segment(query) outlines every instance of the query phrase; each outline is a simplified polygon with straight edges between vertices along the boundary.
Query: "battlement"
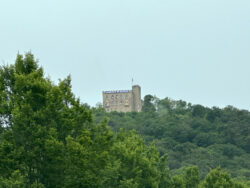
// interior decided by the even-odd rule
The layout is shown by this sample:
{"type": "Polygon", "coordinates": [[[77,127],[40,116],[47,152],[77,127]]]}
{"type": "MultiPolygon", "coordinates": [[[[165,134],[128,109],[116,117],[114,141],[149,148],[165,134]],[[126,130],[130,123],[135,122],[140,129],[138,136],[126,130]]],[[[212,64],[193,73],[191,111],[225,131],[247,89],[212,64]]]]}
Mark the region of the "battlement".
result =
{"type": "Polygon", "coordinates": [[[105,94],[109,94],[114,93],[112,94],[119,93],[128,93],[131,91],[129,90],[116,90],[112,91],[104,91],[105,94]]]}

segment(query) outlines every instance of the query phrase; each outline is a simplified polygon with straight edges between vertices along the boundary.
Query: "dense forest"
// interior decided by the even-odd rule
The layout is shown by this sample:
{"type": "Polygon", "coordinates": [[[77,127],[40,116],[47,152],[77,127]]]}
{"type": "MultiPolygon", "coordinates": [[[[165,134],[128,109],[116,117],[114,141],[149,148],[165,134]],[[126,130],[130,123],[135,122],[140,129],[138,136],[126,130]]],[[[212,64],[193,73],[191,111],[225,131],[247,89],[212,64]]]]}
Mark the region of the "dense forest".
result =
{"type": "Polygon", "coordinates": [[[143,110],[142,112],[120,113],[116,112],[106,113],[101,106],[92,108],[82,102],[72,93],[70,76],[56,84],[48,78],[44,76],[44,72],[30,52],[24,55],[18,54],[15,63],[11,65],[4,65],[0,67],[0,187],[7,188],[22,188],[26,187],[39,188],[73,187],[130,188],[239,188],[250,187],[250,112],[243,110],[239,110],[230,106],[220,109],[215,107],[211,109],[198,105],[192,105],[182,101],[175,101],[168,98],[161,100],[149,95],[145,96],[143,110]]]}
{"type": "Polygon", "coordinates": [[[204,178],[211,168],[215,168],[218,166],[230,172],[233,177],[240,177],[249,181],[250,179],[250,112],[246,110],[240,110],[230,106],[221,109],[216,107],[208,108],[201,105],[193,105],[181,100],[177,101],[166,98],[161,100],[156,97],[147,94],[144,99],[144,104],[142,112],[120,113],[116,112],[106,113],[101,107],[93,109],[95,119],[98,123],[104,116],[109,118],[109,125],[114,132],[119,131],[121,128],[125,130],[135,129],[138,134],[142,136],[147,143],[154,142],[161,155],[168,154],[168,166],[175,174],[183,170],[183,166],[196,165],[200,168],[201,177],[204,178]]]}

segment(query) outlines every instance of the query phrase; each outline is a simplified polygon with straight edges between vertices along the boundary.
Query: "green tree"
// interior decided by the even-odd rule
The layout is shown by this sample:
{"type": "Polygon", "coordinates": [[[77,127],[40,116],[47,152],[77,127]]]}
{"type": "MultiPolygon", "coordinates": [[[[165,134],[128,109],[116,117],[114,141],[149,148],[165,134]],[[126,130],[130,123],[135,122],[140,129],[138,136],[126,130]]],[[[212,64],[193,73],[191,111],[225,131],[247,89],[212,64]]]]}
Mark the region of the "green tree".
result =
{"type": "Polygon", "coordinates": [[[144,103],[142,107],[142,110],[143,112],[154,113],[156,110],[154,103],[153,103],[155,99],[152,95],[146,95],[144,98],[144,103]]]}
{"type": "Polygon", "coordinates": [[[172,178],[172,183],[170,187],[173,188],[185,188],[185,183],[183,177],[180,175],[174,175],[172,178]]]}
{"type": "Polygon", "coordinates": [[[19,170],[15,170],[17,171],[14,171],[8,179],[0,178],[0,187],[5,188],[14,188],[12,187],[19,188],[24,188],[26,187],[26,183],[25,179],[21,174],[19,170]]]}
{"type": "Polygon", "coordinates": [[[233,188],[234,186],[234,184],[229,174],[221,169],[220,167],[215,168],[217,169],[210,170],[209,174],[208,174],[204,180],[203,185],[204,188],[233,188]]]}
{"type": "Polygon", "coordinates": [[[167,167],[165,162],[166,158],[160,159],[157,151],[154,144],[147,147],[142,139],[137,135],[136,135],[134,131],[126,132],[122,130],[117,134],[116,140],[114,144],[114,154],[116,158],[120,160],[121,164],[119,171],[120,177],[119,175],[120,182],[125,182],[129,181],[134,186],[138,185],[138,187],[158,187],[159,183],[166,181],[164,178],[167,177],[167,167]],[[162,178],[161,172],[165,175],[162,178]]]}
{"type": "Polygon", "coordinates": [[[198,167],[194,166],[192,167],[190,167],[186,168],[185,172],[184,173],[184,177],[185,187],[188,188],[197,188],[200,182],[200,177],[198,167]]]}
{"type": "Polygon", "coordinates": [[[76,99],[71,91],[70,77],[60,81],[58,86],[54,85],[50,80],[44,77],[43,69],[39,67],[37,62],[31,53],[26,53],[24,57],[18,54],[14,65],[0,67],[0,119],[1,126],[3,130],[1,134],[0,150],[2,166],[0,164],[0,176],[7,178],[16,170],[20,170],[20,172],[27,181],[28,186],[44,184],[48,187],[55,187],[56,183],[60,187],[62,177],[63,163],[61,158],[66,137],[70,135],[73,137],[77,137],[81,130],[90,126],[92,121],[92,117],[90,111],[76,99]],[[48,163],[52,161],[55,163],[55,167],[48,163]],[[51,175],[56,173],[56,176],[51,175]]]}

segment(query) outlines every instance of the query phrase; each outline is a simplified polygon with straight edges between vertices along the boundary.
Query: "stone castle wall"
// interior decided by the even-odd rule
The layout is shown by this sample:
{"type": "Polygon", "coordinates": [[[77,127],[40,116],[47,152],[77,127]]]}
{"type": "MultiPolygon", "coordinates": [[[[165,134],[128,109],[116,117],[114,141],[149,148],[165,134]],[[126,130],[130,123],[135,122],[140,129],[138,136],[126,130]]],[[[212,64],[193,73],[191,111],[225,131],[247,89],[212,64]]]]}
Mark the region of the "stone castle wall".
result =
{"type": "Polygon", "coordinates": [[[136,85],[132,87],[132,90],[121,90],[107,91],[103,91],[103,105],[104,109],[108,112],[114,111],[121,112],[127,112],[136,111],[140,112],[141,110],[142,105],[141,100],[141,90],[140,86],[136,85]]]}

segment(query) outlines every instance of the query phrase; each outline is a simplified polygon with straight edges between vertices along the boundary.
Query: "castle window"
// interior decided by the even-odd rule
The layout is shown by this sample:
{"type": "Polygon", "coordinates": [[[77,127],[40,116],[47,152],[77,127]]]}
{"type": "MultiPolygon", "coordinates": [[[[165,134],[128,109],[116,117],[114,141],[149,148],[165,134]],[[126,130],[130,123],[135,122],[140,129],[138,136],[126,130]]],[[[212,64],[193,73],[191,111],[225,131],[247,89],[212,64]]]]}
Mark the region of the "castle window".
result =
{"type": "Polygon", "coordinates": [[[128,99],[128,95],[126,95],[126,99],[128,99]]]}
{"type": "Polygon", "coordinates": [[[126,106],[129,106],[129,102],[127,101],[126,100],[124,105],[126,106]]]}
{"type": "Polygon", "coordinates": [[[123,98],[121,94],[120,97],[121,100],[123,98]]]}
{"type": "Polygon", "coordinates": [[[106,99],[108,99],[108,95],[106,95],[106,99]]]}
{"type": "Polygon", "coordinates": [[[114,99],[114,95],[112,95],[111,98],[114,99]]]}

